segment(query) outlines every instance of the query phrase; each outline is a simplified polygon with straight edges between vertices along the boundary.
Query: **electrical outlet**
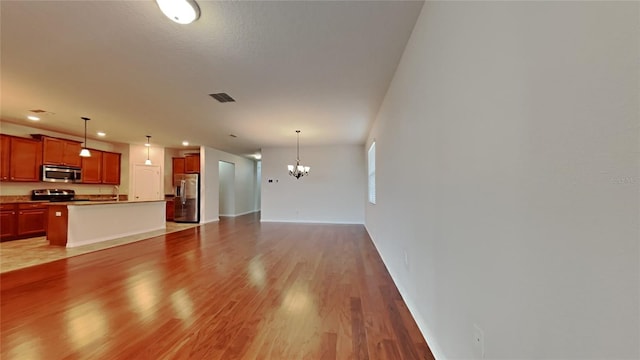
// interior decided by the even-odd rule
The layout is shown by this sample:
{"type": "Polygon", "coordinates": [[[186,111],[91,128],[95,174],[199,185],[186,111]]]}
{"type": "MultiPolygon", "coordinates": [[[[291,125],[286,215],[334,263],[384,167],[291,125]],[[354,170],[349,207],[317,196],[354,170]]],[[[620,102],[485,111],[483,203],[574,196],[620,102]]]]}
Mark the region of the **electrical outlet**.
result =
{"type": "Polygon", "coordinates": [[[473,327],[473,338],[475,355],[480,358],[484,358],[485,352],[485,346],[484,333],[482,329],[476,324],[474,324],[473,327]]]}

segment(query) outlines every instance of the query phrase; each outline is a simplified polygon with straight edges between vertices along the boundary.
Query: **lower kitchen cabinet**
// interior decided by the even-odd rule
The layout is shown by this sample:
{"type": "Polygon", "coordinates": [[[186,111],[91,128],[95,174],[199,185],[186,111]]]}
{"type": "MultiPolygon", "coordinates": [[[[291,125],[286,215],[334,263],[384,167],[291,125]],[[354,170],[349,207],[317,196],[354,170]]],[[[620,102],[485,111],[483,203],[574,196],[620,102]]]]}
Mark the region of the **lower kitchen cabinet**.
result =
{"type": "Polygon", "coordinates": [[[36,204],[30,203],[25,203],[23,204],[18,204],[18,219],[17,234],[19,238],[24,238],[28,237],[45,235],[46,229],[47,207],[40,203],[36,204]]]}
{"type": "Polygon", "coordinates": [[[175,216],[174,213],[174,199],[172,198],[166,200],[166,221],[173,221],[175,216]]]}
{"type": "Polygon", "coordinates": [[[13,204],[0,204],[0,241],[4,241],[14,239],[17,234],[16,227],[17,219],[16,206],[13,204]]]}
{"type": "Polygon", "coordinates": [[[13,203],[11,204],[2,204],[0,209],[1,233],[0,241],[12,240],[46,235],[47,206],[42,203],[13,203]]]}

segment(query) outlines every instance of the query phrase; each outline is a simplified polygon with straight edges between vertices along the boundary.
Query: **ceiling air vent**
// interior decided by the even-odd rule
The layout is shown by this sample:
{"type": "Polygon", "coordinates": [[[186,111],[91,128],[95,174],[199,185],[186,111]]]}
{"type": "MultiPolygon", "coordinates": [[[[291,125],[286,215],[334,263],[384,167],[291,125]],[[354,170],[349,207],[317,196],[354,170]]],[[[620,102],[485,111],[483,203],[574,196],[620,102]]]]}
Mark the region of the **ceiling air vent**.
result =
{"type": "Polygon", "coordinates": [[[235,99],[234,99],[226,93],[216,93],[214,94],[209,94],[209,95],[221,103],[231,102],[235,102],[235,99]]]}

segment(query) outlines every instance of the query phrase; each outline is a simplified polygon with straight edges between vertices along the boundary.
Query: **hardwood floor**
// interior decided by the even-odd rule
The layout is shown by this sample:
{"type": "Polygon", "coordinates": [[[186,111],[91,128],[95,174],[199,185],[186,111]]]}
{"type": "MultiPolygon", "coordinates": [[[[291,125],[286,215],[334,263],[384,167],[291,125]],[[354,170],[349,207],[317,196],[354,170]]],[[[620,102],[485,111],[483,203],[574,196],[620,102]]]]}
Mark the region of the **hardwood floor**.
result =
{"type": "Polygon", "coordinates": [[[250,214],[133,243],[19,270],[0,275],[0,324],[0,359],[371,359],[434,359],[362,225],[337,225],[260,223],[256,214],[250,214]]]}
{"type": "Polygon", "coordinates": [[[71,257],[125,244],[146,239],[196,226],[199,224],[167,222],[165,229],[157,230],[145,233],[104,241],[97,243],[70,248],[59,246],[51,246],[46,236],[2,242],[0,242],[0,273],[11,271],[44,263],[71,257]]]}

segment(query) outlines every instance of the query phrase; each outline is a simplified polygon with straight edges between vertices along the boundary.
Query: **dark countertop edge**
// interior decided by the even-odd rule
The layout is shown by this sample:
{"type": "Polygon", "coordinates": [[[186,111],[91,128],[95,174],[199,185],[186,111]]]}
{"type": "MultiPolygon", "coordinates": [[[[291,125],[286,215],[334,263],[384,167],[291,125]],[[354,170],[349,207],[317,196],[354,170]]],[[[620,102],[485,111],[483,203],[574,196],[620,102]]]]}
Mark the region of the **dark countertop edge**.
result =
{"type": "Polygon", "coordinates": [[[160,200],[154,200],[132,201],[117,201],[113,200],[109,201],[98,200],[90,201],[82,201],[60,202],[46,202],[46,205],[53,206],[57,205],[61,205],[68,206],[66,205],[77,206],[82,206],[103,205],[134,204],[138,203],[161,202],[166,202],[166,200],[162,199],[160,200]]]}
{"type": "Polygon", "coordinates": [[[18,200],[14,201],[2,201],[1,200],[0,205],[5,204],[11,204],[28,203],[49,203],[49,201],[47,200],[29,200],[25,201],[18,200]]]}

